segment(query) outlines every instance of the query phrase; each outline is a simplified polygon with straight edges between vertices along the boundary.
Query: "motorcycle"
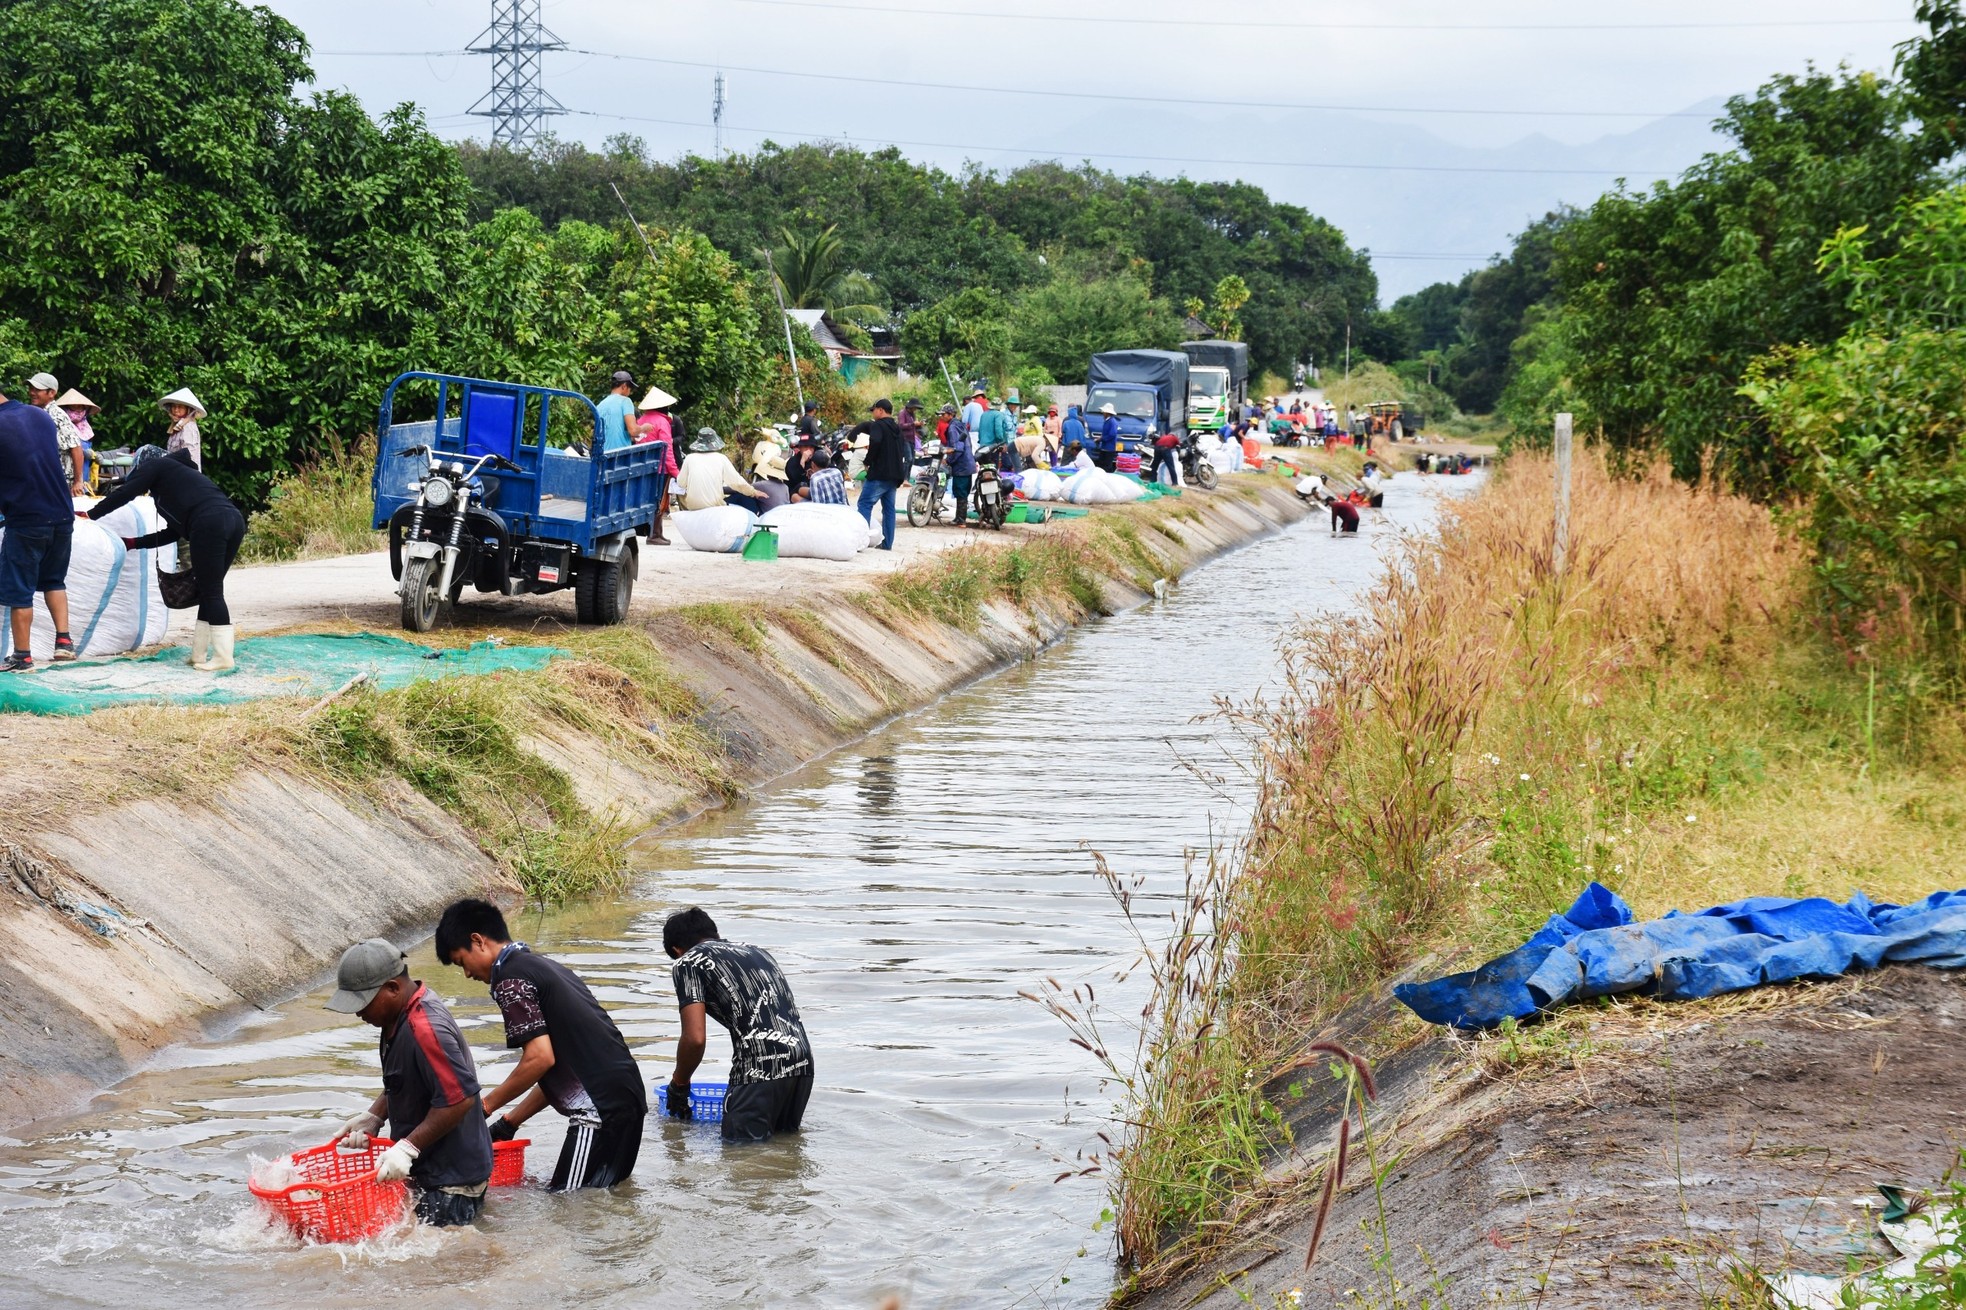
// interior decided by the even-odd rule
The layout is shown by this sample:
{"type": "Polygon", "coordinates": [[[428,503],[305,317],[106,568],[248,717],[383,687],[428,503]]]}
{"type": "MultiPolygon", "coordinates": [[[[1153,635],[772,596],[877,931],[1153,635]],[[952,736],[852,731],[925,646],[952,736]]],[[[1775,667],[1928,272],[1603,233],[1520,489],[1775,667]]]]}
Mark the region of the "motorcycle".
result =
{"type": "MultiPolygon", "coordinates": [[[[509,538],[502,522],[482,505],[488,493],[481,472],[488,467],[520,474],[525,470],[496,454],[486,454],[468,465],[461,459],[434,460],[429,446],[415,445],[398,452],[400,458],[424,457],[427,467],[415,487],[416,499],[406,530],[390,544],[400,563],[401,622],[407,630],[428,633],[456,601],[466,582],[475,575],[481,555],[487,551],[510,552],[509,538]]],[[[498,560],[501,573],[508,561],[498,560]]]]}
{"type": "Polygon", "coordinates": [[[1007,521],[1008,507],[1001,480],[1000,468],[1005,448],[1000,446],[980,453],[976,456],[978,468],[974,480],[973,495],[978,525],[1001,531],[1007,521]]]}
{"type": "Polygon", "coordinates": [[[907,508],[907,517],[911,527],[924,527],[938,520],[943,512],[943,502],[949,476],[942,447],[933,440],[922,446],[915,459],[907,508]]]}
{"type": "Polygon", "coordinates": [[[1214,490],[1218,483],[1218,473],[1203,444],[1201,431],[1191,430],[1184,435],[1178,451],[1178,455],[1184,478],[1191,484],[1206,490],[1214,490]]]}

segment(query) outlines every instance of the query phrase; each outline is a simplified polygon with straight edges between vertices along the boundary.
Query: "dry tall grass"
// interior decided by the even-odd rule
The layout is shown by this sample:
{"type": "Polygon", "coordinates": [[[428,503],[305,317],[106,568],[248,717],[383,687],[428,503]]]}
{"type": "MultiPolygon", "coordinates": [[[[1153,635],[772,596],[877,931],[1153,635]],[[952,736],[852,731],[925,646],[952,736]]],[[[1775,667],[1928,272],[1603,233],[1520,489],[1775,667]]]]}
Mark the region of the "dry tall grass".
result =
{"type": "Polygon", "coordinates": [[[1554,565],[1552,469],[1546,458],[1517,458],[1490,493],[1456,508],[1434,542],[1411,542],[1358,618],[1305,629],[1287,646],[1285,691],[1246,713],[1260,742],[1261,820],[1251,839],[1238,916],[1240,993],[1295,1012],[1400,963],[1442,910],[1457,903],[1492,862],[1475,856],[1500,840],[1522,885],[1510,918],[1534,919],[1575,888],[1532,855],[1567,826],[1538,811],[1564,788],[1561,775],[1603,766],[1634,748],[1619,720],[1630,690],[1686,664],[1742,668],[1769,657],[1800,587],[1796,552],[1763,511],[1739,500],[1677,485],[1661,470],[1623,480],[1587,456],[1576,471],[1569,568],[1559,576],[1554,565]]]}

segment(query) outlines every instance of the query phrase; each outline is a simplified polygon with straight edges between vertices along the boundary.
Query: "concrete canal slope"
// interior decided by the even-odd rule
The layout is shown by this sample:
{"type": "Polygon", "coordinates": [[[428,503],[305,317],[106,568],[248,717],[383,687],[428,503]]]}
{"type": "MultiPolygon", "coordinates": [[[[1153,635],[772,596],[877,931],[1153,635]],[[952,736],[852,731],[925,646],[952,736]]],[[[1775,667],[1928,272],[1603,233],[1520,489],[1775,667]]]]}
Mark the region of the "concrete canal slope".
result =
{"type": "MultiPolygon", "coordinates": [[[[417,790],[398,781],[351,786],[292,748],[305,705],[287,700],[216,710],[109,710],[83,718],[0,721],[7,803],[0,854],[0,1056],[0,1126],[71,1109],[169,1043],[194,1036],[321,979],[346,943],[372,935],[421,938],[443,903],[469,893],[518,900],[521,888],[482,839],[417,790]]],[[[692,739],[709,742],[724,790],[758,785],[976,677],[1029,657],[1086,617],[1143,602],[1152,583],[1304,518],[1307,509],[1279,478],[1242,476],[1221,491],[1115,509],[980,540],[982,552],[1069,543],[1083,567],[1078,592],[998,587],[957,615],[936,600],[979,556],[928,552],[899,576],[918,585],[905,592],[879,573],[749,565],[733,557],[675,557],[691,583],[665,598],[661,551],[645,556],[635,616],[688,696],[692,739]]],[[[698,772],[661,766],[659,752],[623,748],[660,728],[638,716],[645,689],[618,687],[599,669],[587,727],[546,720],[515,725],[523,751],[573,782],[581,802],[623,834],[715,802],[698,772]]],[[[362,583],[380,596],[381,617],[311,592],[359,576],[348,566],[260,570],[244,592],[283,597],[282,623],[306,607],[376,626],[393,613],[385,572],[362,583]]],[[[515,629],[547,641],[564,632],[551,597],[459,608],[460,636],[515,629]]],[[[252,602],[235,602],[250,633],[252,602]]]]}

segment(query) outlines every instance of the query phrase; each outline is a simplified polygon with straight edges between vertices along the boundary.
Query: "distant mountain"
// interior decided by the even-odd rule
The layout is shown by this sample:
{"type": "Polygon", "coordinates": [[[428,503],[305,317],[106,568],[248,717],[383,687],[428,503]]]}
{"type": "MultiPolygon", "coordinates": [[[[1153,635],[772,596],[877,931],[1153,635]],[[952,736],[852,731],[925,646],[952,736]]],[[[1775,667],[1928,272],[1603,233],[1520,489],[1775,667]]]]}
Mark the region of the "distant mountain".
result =
{"type": "Polygon", "coordinates": [[[1261,186],[1277,199],[1302,205],[1343,229],[1351,243],[1386,255],[1375,260],[1383,304],[1436,281],[1451,280],[1507,248],[1514,232],[1560,204],[1586,205],[1623,176],[1635,187],[1676,174],[1726,143],[1710,126],[1724,104],[1716,99],[1689,107],[1686,116],[1657,119],[1631,131],[1571,146],[1534,134],[1499,148],[1468,147],[1449,142],[1420,127],[1338,112],[1239,113],[1212,121],[1170,110],[1108,110],[1046,135],[1068,141],[1114,171],[1244,180],[1261,186]],[[1386,171],[1292,167],[1312,163],[1399,165],[1436,169],[1590,170],[1583,172],[1468,172],[1386,171]],[[1271,160],[1275,163],[1214,166],[1175,162],[1175,158],[1271,160]],[[1152,150],[1168,160],[1122,159],[1102,155],[1140,155],[1152,150]],[[1460,256],[1444,260],[1394,257],[1444,254],[1460,256]]]}

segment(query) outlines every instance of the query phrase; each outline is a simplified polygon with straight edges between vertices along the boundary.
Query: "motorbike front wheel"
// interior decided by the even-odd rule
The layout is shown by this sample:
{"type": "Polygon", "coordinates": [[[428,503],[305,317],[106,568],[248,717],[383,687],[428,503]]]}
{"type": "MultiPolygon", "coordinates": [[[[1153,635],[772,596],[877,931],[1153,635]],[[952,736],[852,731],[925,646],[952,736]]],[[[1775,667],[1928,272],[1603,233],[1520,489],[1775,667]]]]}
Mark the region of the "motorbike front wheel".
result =
{"type": "Polygon", "coordinates": [[[1212,461],[1204,457],[1196,460],[1193,472],[1193,479],[1196,485],[1205,490],[1214,490],[1218,484],[1218,473],[1212,461]]]}
{"type": "Polygon", "coordinates": [[[442,597],[438,591],[442,560],[435,558],[421,558],[405,562],[401,588],[401,624],[404,629],[420,633],[430,632],[436,625],[442,608],[442,597]]]}
{"type": "Polygon", "coordinates": [[[931,485],[926,482],[917,482],[912,485],[907,507],[907,517],[911,526],[918,528],[927,526],[933,520],[935,507],[933,503],[931,485]]]}

